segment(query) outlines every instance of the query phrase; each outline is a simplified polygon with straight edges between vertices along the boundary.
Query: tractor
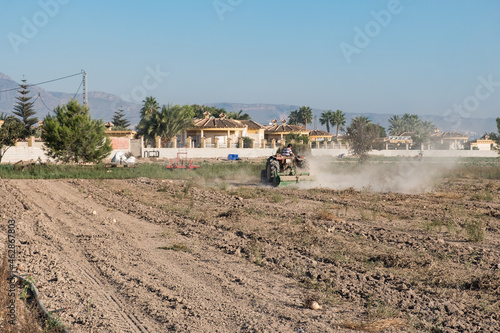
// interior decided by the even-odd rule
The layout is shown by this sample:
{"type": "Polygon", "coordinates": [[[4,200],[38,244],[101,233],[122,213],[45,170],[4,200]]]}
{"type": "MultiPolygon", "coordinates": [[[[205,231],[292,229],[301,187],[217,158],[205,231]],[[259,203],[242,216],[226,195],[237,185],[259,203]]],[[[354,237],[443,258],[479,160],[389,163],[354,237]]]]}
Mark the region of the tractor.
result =
{"type": "Polygon", "coordinates": [[[304,181],[310,181],[314,180],[314,177],[310,175],[308,162],[305,157],[292,155],[293,156],[285,156],[279,154],[268,157],[266,165],[266,168],[261,171],[261,179],[262,183],[272,184],[274,186],[284,186],[298,183],[304,181]]]}

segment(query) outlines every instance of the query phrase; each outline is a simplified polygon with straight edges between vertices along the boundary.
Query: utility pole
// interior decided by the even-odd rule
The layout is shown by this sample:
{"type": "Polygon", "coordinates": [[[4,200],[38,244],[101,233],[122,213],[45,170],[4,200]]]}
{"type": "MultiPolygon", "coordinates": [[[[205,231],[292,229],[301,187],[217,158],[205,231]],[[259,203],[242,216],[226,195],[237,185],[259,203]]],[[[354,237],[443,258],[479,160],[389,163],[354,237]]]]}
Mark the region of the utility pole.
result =
{"type": "Polygon", "coordinates": [[[315,115],[314,118],[314,130],[317,130],[317,115],[315,115]]]}
{"type": "Polygon", "coordinates": [[[83,77],[83,104],[88,106],[88,102],[87,87],[87,73],[83,70],[81,70],[83,77]]]}

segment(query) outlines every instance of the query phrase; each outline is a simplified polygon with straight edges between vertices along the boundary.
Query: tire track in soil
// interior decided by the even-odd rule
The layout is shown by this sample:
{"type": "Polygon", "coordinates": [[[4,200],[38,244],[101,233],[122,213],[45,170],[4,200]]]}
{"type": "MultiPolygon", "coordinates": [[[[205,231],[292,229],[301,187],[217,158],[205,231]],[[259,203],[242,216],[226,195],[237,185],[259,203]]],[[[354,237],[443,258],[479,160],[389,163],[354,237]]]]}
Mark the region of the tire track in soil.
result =
{"type": "MultiPolygon", "coordinates": [[[[312,331],[331,331],[333,316],[331,312],[323,317],[326,322],[322,322],[316,317],[311,323],[310,313],[302,308],[301,300],[303,295],[294,280],[268,272],[249,263],[244,258],[238,258],[226,253],[203,236],[204,233],[212,234],[215,230],[208,227],[177,216],[168,216],[154,205],[147,206],[128,196],[124,196],[114,193],[121,191],[112,186],[110,189],[90,181],[72,181],[71,184],[77,187],[102,205],[114,210],[118,210],[140,219],[149,221],[158,225],[178,226],[180,234],[185,235],[186,231],[204,244],[201,248],[196,249],[190,254],[162,252],[173,259],[167,265],[161,258],[151,257],[152,266],[158,267],[160,275],[142,274],[138,283],[148,286],[148,281],[157,276],[164,277],[163,285],[155,285],[152,291],[165,298],[164,288],[184,297],[189,307],[196,305],[192,310],[197,318],[187,317],[190,322],[188,331],[210,327],[216,331],[223,327],[222,332],[243,331],[247,332],[276,331],[294,331],[294,322],[302,323],[305,328],[309,325],[312,331]],[[183,270],[183,275],[174,272],[183,270]],[[225,327],[220,324],[230,325],[225,327]],[[291,310],[294,314],[290,315],[291,310]]],[[[172,323],[171,316],[165,316],[164,321],[172,323]]],[[[186,237],[182,240],[196,247],[186,237]]],[[[173,328],[183,330],[182,325],[173,328]]],[[[121,274],[119,266],[116,273],[121,274]]],[[[345,331],[337,328],[335,332],[345,331]]]]}
{"type": "MultiPolygon", "coordinates": [[[[24,221],[32,219],[33,227],[30,231],[34,231],[34,236],[41,236],[47,241],[55,240],[53,246],[66,249],[57,255],[67,257],[58,259],[62,261],[67,271],[73,275],[77,281],[86,286],[86,292],[90,293],[90,298],[97,308],[96,312],[106,317],[110,316],[111,327],[105,328],[107,332],[119,332],[142,333],[151,332],[134,313],[140,312],[129,304],[125,305],[120,299],[120,295],[116,288],[109,284],[99,270],[93,267],[93,263],[87,258],[91,258],[88,247],[80,241],[69,238],[69,244],[65,242],[65,238],[81,235],[89,232],[87,225],[74,222],[85,220],[90,220],[88,214],[84,214],[90,207],[83,201],[70,201],[76,197],[62,182],[32,181],[16,181],[9,182],[11,194],[24,206],[29,215],[39,215],[35,216],[23,216],[24,221]],[[43,222],[48,220],[48,224],[43,222]]],[[[101,227],[98,227],[90,233],[99,234],[101,227]]],[[[160,328],[150,322],[149,326],[155,327],[153,332],[160,328]]],[[[95,209],[102,210],[98,207],[91,207],[95,209]]]]}
{"type": "MultiPolygon", "coordinates": [[[[134,236],[138,229],[151,235],[153,230],[159,231],[162,227],[128,216],[128,223],[121,226],[98,223],[110,217],[105,202],[97,203],[93,200],[78,199],[85,197],[74,188],[75,184],[67,181],[13,181],[12,185],[19,193],[39,218],[39,224],[43,232],[33,242],[41,241],[49,245],[54,241],[68,253],[64,259],[60,253],[58,258],[75,280],[85,286],[85,292],[98,307],[94,310],[111,318],[106,332],[143,332],[159,332],[167,330],[182,331],[203,331],[228,332],[241,331],[250,332],[293,331],[297,321],[305,328],[311,327],[312,331],[329,331],[328,324],[309,317],[308,311],[300,308],[300,293],[288,291],[291,280],[270,274],[244,261],[221,258],[217,250],[210,248],[197,249],[193,255],[163,252],[156,249],[162,243],[141,235],[134,236]],[[121,263],[115,246],[109,243],[110,239],[122,235],[129,237],[120,247],[130,261],[121,263]],[[232,275],[239,276],[238,280],[244,280],[246,287],[242,287],[227,277],[232,275]],[[144,290],[152,286],[160,291],[160,298],[150,290],[144,290]],[[145,317],[152,319],[140,326],[138,317],[145,317]],[[46,195],[31,197],[35,188],[46,195]],[[129,267],[136,259],[140,259],[138,268],[129,267]],[[121,290],[127,286],[138,291],[137,293],[121,290]],[[186,300],[177,303],[173,294],[186,300]],[[93,209],[97,210],[97,218],[89,212],[93,209]],[[159,310],[164,312],[158,318],[154,314],[159,310]],[[137,304],[129,305],[136,295],[137,304]],[[123,303],[123,297],[130,301],[123,303]],[[125,316],[116,317],[123,312],[125,316]]],[[[100,326],[91,321],[90,326],[101,333],[100,326]]]]}
{"type": "Polygon", "coordinates": [[[99,275],[87,269],[81,268],[74,266],[76,271],[77,268],[88,283],[90,288],[99,292],[98,294],[99,298],[92,301],[98,304],[102,304],[102,307],[106,307],[113,315],[113,322],[118,323],[120,332],[129,332],[140,333],[151,332],[141,325],[137,317],[135,316],[127,310],[121,301],[111,293],[110,287],[100,282],[92,276],[95,275],[99,275]]]}

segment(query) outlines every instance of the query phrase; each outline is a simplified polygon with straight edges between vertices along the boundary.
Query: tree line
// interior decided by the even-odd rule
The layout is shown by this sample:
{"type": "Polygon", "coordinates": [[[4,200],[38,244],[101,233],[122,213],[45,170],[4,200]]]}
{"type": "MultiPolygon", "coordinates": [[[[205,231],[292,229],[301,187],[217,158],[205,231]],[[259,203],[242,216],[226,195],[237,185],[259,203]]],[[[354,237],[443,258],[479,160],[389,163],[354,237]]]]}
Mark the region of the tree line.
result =
{"type": "Polygon", "coordinates": [[[210,117],[220,117],[223,113],[227,119],[244,120],[249,120],[250,116],[241,110],[238,112],[228,112],[222,108],[194,104],[192,105],[165,105],[161,106],[154,97],[150,96],[143,99],[143,105],[140,111],[140,121],[136,128],[138,135],[143,136],[146,141],[154,142],[156,137],[160,137],[166,141],[170,141],[175,136],[193,125],[193,119],[201,119],[206,115],[210,117]]]}
{"type": "MultiPolygon", "coordinates": [[[[64,105],[54,108],[54,114],[44,117],[42,128],[34,126],[39,121],[33,108],[34,103],[29,96],[28,83],[23,79],[18,91],[12,115],[0,114],[0,120],[5,121],[0,129],[0,162],[8,148],[17,142],[33,135],[41,137],[45,144],[48,156],[67,162],[79,163],[84,162],[98,162],[107,156],[112,149],[109,141],[104,134],[105,128],[102,119],[95,120],[91,118],[88,106],[81,105],[73,99],[64,105]]],[[[195,104],[189,105],[160,105],[153,96],[148,96],[143,102],[140,112],[140,121],[136,127],[138,135],[142,135],[146,141],[154,141],[157,136],[168,141],[188,128],[193,126],[193,120],[207,117],[219,117],[223,114],[227,119],[244,120],[252,118],[241,110],[228,112],[223,108],[195,104]]],[[[347,127],[346,114],[340,110],[328,110],[321,113],[319,120],[329,133],[331,128],[336,127],[335,139],[339,138],[339,132],[345,132],[345,140],[350,142],[351,150],[361,157],[374,146],[377,139],[386,136],[385,128],[377,124],[373,124],[367,117],[354,117],[347,127]]],[[[437,127],[429,121],[423,121],[417,115],[405,113],[403,116],[395,115],[390,118],[388,130],[390,136],[399,136],[405,133],[411,135],[413,142],[418,145],[429,143],[432,133],[437,127]]],[[[304,106],[289,112],[288,124],[306,126],[313,121],[312,109],[308,106],[304,106]]],[[[125,117],[123,108],[114,112],[112,130],[127,130],[131,124],[125,117]]],[[[488,133],[491,139],[500,142],[499,135],[495,133],[488,133]]],[[[497,126],[500,133],[500,118],[497,118],[497,126]]]]}
{"type": "Polygon", "coordinates": [[[42,138],[44,142],[44,148],[48,156],[62,161],[66,163],[93,163],[98,162],[107,157],[112,150],[110,139],[105,137],[104,133],[106,129],[102,120],[92,120],[88,106],[79,104],[76,100],[71,100],[65,105],[54,108],[54,115],[47,115],[43,120],[43,126],[34,127],[39,121],[33,108],[34,103],[28,95],[29,93],[27,81],[23,79],[18,91],[19,95],[14,108],[13,115],[0,114],[3,124],[0,128],[0,161],[10,147],[19,141],[35,135],[42,138]]]}

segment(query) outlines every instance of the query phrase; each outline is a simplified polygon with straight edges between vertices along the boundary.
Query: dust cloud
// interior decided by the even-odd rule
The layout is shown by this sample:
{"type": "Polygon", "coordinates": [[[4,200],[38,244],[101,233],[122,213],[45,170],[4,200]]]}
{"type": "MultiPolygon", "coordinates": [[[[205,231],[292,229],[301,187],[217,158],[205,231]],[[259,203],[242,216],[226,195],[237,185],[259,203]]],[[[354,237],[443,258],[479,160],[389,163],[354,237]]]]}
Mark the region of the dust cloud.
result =
{"type": "Polygon", "coordinates": [[[437,161],[426,161],[425,158],[421,160],[413,158],[403,158],[393,161],[380,161],[368,162],[362,166],[357,161],[341,162],[333,160],[327,160],[319,158],[309,158],[311,176],[315,176],[316,181],[300,183],[300,188],[309,188],[320,187],[340,190],[348,188],[353,188],[357,190],[366,190],[376,192],[396,192],[408,194],[424,193],[431,191],[434,187],[436,180],[447,171],[454,167],[456,161],[450,159],[444,164],[437,161]]]}

